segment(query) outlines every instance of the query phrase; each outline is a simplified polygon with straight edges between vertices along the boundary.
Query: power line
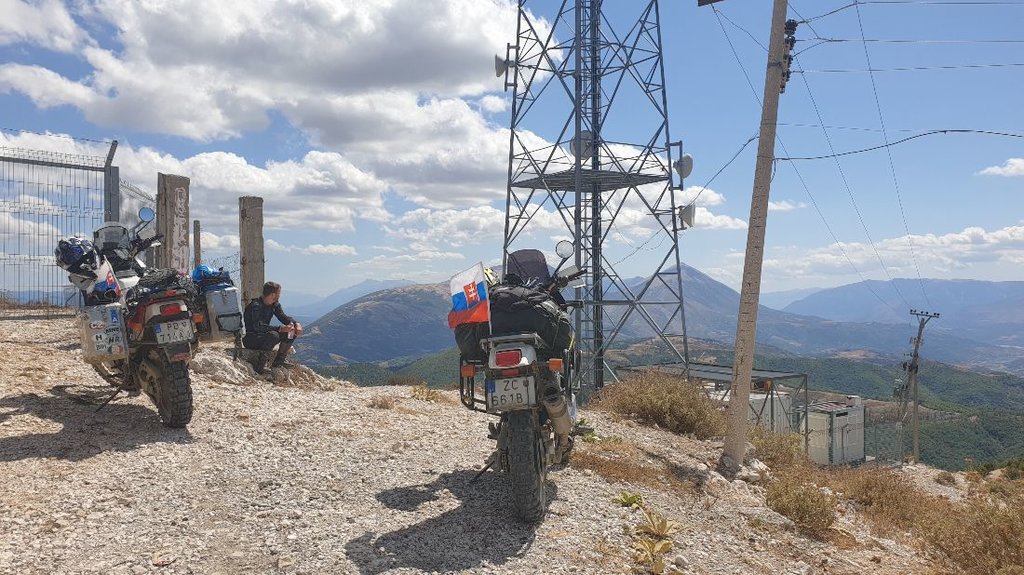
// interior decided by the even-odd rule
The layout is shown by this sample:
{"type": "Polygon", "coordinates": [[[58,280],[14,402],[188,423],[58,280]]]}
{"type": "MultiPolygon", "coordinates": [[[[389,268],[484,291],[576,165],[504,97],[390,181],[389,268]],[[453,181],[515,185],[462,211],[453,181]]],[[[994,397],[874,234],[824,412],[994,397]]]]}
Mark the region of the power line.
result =
{"type": "Polygon", "coordinates": [[[860,149],[847,151],[825,155],[798,157],[782,157],[776,159],[787,161],[820,160],[870,152],[899,145],[916,139],[928,136],[940,134],[963,134],[961,133],[991,135],[1018,138],[1024,138],[1024,134],[986,130],[960,129],[943,129],[941,130],[932,130],[911,136],[886,144],[860,149]]]}
{"type": "Polygon", "coordinates": [[[846,73],[897,72],[916,71],[939,70],[972,69],[1015,67],[1024,67],[1024,63],[991,63],[987,64],[972,64],[950,65],[922,66],[897,67],[883,68],[855,69],[819,69],[803,70],[799,72],[804,74],[825,73],[846,73]]]}
{"type": "MultiPolygon", "coordinates": [[[[871,236],[855,198],[850,185],[838,157],[837,156],[834,160],[845,189],[847,192],[856,215],[868,241],[883,271],[899,297],[908,308],[910,305],[894,281],[878,250],[876,245],[871,236]]],[[[803,78],[809,98],[820,123],[824,125],[824,121],[819,108],[811,90],[806,77],[803,78]]],[[[827,129],[822,128],[828,146],[830,150],[834,151],[833,143],[827,129]]]]}
{"type": "MultiPolygon", "coordinates": [[[[919,282],[919,286],[929,307],[931,303],[926,292],[917,259],[902,200],[899,183],[892,154],[891,148],[887,147],[886,151],[888,156],[889,166],[901,216],[907,236],[910,251],[919,282]]],[[[878,116],[884,140],[886,144],[890,142],[881,105],[874,73],[869,74],[878,116]]],[[[865,36],[860,9],[859,5],[856,10],[859,32],[863,40],[865,36]]],[[[872,68],[867,42],[864,42],[863,47],[866,62],[868,69],[872,68]]],[[[893,286],[903,299],[898,287],[894,281],[893,286]]],[[[910,304],[904,299],[904,303],[910,304]]],[[[804,79],[806,83],[806,75],[804,79]]]]}
{"type": "Polygon", "coordinates": [[[687,206],[695,204],[697,200],[700,196],[722,172],[732,164],[751,142],[759,138],[756,134],[745,141],[742,145],[736,152],[701,188],[692,201],[687,204],[687,206]]]}
{"type": "Polygon", "coordinates": [[[818,41],[822,43],[876,43],[899,44],[1019,44],[1024,43],[1024,39],[850,39],[815,37],[804,39],[804,41],[818,41]]]}
{"type": "MultiPolygon", "coordinates": [[[[789,162],[802,185],[816,212],[841,253],[861,280],[863,285],[882,303],[899,315],[899,312],[876,292],[853,261],[832,229],[817,203],[806,182],[795,163],[789,162]]],[[[718,17],[719,24],[736,61],[753,93],[755,99],[760,104],[761,100],[754,87],[747,71],[741,60],[727,31],[718,17]]],[[[784,152],[788,157],[789,153],[781,138],[776,133],[776,140],[784,152]]],[[[720,11],[712,4],[713,11],[718,15],[720,11]]],[[[776,163],[781,158],[776,158],[776,163]]]]}
{"type": "Polygon", "coordinates": [[[860,0],[845,5],[809,19],[804,19],[799,23],[809,23],[838,13],[859,5],[907,5],[916,4],[920,5],[973,6],[1024,6],[1024,1],[1016,0],[974,1],[951,0],[949,1],[925,0],[860,0]]]}

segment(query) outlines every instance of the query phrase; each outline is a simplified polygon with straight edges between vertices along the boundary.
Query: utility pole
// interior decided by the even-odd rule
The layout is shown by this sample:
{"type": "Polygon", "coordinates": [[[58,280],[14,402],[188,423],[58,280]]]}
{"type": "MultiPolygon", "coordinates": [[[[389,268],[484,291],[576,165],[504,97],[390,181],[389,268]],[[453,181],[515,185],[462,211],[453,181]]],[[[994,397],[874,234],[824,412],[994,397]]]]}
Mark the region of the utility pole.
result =
{"type": "Polygon", "coordinates": [[[779,98],[785,86],[790,58],[789,53],[795,41],[796,21],[786,21],[787,0],[774,0],[767,67],[764,86],[760,131],[741,289],[729,407],[730,423],[722,456],[717,467],[727,477],[734,477],[744,461],[752,365],[753,361],[767,213],[775,146],[779,98]]]}
{"type": "Polygon", "coordinates": [[[919,348],[923,341],[923,333],[925,325],[933,318],[938,318],[941,314],[911,309],[910,313],[918,318],[919,323],[917,337],[913,339],[914,349],[910,365],[904,364],[907,370],[912,393],[913,404],[912,413],[913,457],[913,461],[916,465],[920,460],[919,412],[918,380],[917,376],[919,364],[919,348]]]}

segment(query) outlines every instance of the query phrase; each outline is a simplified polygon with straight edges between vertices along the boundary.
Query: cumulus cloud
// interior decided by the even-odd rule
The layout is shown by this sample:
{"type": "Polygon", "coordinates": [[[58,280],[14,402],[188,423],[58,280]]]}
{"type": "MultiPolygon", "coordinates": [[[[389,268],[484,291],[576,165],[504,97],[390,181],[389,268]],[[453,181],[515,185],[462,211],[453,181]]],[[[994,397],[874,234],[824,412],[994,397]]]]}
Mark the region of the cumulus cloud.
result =
{"type": "Polygon", "coordinates": [[[60,52],[70,52],[89,38],[74,20],[63,3],[58,0],[40,0],[33,2],[17,0],[0,0],[0,14],[4,14],[0,21],[0,45],[26,42],[60,52]]]}
{"type": "Polygon", "coordinates": [[[796,202],[796,203],[785,200],[777,202],[770,200],[768,206],[769,211],[783,212],[806,208],[808,204],[801,202],[796,202]]]}
{"type": "Polygon", "coordinates": [[[907,236],[885,239],[875,243],[878,255],[870,244],[859,242],[845,242],[808,250],[772,250],[773,254],[765,259],[764,268],[767,273],[789,278],[798,277],[822,277],[854,274],[851,262],[867,277],[876,277],[883,273],[878,262],[879,255],[893,278],[916,276],[915,257],[923,275],[966,269],[982,264],[1003,264],[1012,265],[1019,262],[1024,245],[1024,226],[1011,226],[989,231],[980,227],[969,227],[956,233],[912,235],[913,255],[907,236]]]}
{"type": "Polygon", "coordinates": [[[225,235],[218,235],[210,232],[202,231],[200,235],[201,248],[204,250],[217,251],[238,250],[240,246],[239,236],[227,234],[225,235]]]}
{"type": "Polygon", "coordinates": [[[296,253],[307,255],[351,256],[357,255],[357,250],[352,246],[340,244],[313,244],[305,246],[286,245],[272,239],[268,239],[265,243],[266,249],[274,251],[296,253]]]}
{"type": "Polygon", "coordinates": [[[1024,158],[1010,158],[1001,166],[993,166],[985,168],[979,172],[982,175],[1011,176],[1024,176],[1024,158]]]}
{"type": "MultiPolygon", "coordinates": [[[[264,221],[267,229],[289,229],[302,228],[336,232],[353,231],[356,218],[378,222],[390,218],[383,206],[383,194],[389,188],[384,181],[357,167],[343,155],[331,152],[310,152],[300,159],[256,165],[233,153],[207,152],[181,159],[148,147],[135,148],[124,143],[118,147],[115,159],[122,177],[146,189],[154,189],[158,172],[184,175],[190,178],[191,211],[213,232],[237,229],[238,198],[244,194],[264,197],[264,221]]],[[[73,154],[106,156],[107,146],[28,133],[16,135],[0,133],[0,145],[33,149],[45,149],[73,154]]]]}

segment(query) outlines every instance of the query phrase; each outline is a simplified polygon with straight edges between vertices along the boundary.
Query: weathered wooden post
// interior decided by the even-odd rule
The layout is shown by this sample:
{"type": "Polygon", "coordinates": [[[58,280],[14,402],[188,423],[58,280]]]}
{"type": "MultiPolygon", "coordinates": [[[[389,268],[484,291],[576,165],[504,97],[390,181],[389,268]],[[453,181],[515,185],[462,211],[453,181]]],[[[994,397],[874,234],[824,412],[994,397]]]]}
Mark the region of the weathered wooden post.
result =
{"type": "Polygon", "coordinates": [[[177,175],[158,173],[156,208],[157,215],[156,232],[164,235],[160,245],[156,250],[157,268],[172,268],[184,273],[189,273],[189,232],[188,228],[189,212],[189,178],[177,175]]]}
{"type": "Polygon", "coordinates": [[[198,267],[202,262],[201,254],[200,221],[198,220],[194,220],[193,239],[193,247],[194,267],[198,267]]]}
{"type": "Polygon", "coordinates": [[[254,196],[244,196],[239,198],[239,229],[242,305],[246,304],[253,299],[261,296],[265,270],[263,226],[263,198],[254,196]]]}

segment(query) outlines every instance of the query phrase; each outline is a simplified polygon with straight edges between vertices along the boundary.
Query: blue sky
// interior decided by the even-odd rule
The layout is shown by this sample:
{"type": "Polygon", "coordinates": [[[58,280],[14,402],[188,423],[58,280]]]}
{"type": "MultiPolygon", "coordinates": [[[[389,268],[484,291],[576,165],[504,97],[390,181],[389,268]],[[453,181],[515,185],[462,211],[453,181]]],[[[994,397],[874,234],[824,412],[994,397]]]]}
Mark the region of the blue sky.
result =
{"type": "MultiPolygon", "coordinates": [[[[428,0],[210,3],[187,0],[156,4],[114,0],[75,2],[0,0],[0,127],[121,142],[116,161],[131,181],[152,191],[158,170],[192,177],[193,216],[203,220],[207,253],[220,256],[237,250],[237,196],[262,194],[266,201],[268,275],[299,291],[324,294],[368,278],[444,279],[475,261],[500,258],[510,98],[491,71],[493,55],[514,39],[516,7],[500,0],[428,0]]],[[[1021,281],[1024,252],[1024,139],[962,133],[922,137],[884,150],[831,160],[779,162],[772,188],[763,290],[834,286],[866,279],[927,276],[1021,281]]],[[[873,3],[856,5],[798,27],[797,66],[781,102],[778,157],[814,156],[882,145],[880,110],[891,142],[932,129],[969,129],[1024,133],[1024,66],[880,72],[865,74],[868,57],[875,69],[1024,63],[1024,4],[873,3]]],[[[661,10],[672,134],[696,160],[686,187],[703,186],[757,130],[771,3],[730,0],[699,9],[692,0],[662,1],[661,10]]],[[[697,225],[680,236],[683,260],[735,288],[740,281],[756,143],[751,143],[702,195],[697,225]]],[[[100,149],[100,144],[2,130],[3,144],[35,148],[100,149]]],[[[812,18],[848,4],[844,1],[791,2],[791,18],[812,18]]],[[[552,17],[556,3],[541,1],[526,3],[539,18],[552,17]]],[[[604,5],[613,24],[625,0],[607,0],[604,5]]],[[[648,263],[640,258],[622,273],[642,276],[648,263]]],[[[550,248],[551,237],[538,233],[538,247],[550,248]]],[[[917,307],[921,294],[906,294],[917,307]]]]}

